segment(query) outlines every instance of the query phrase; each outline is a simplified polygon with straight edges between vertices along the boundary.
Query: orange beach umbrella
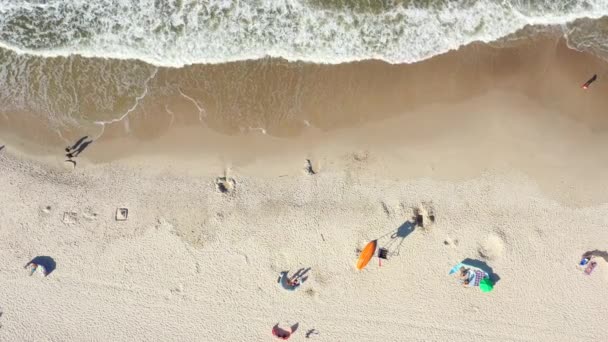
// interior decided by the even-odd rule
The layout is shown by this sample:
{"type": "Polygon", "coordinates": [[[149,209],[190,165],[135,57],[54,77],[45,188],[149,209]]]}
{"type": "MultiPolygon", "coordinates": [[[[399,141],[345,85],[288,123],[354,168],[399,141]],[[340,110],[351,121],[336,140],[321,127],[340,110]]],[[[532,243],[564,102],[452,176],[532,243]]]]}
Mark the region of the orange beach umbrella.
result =
{"type": "Polygon", "coordinates": [[[374,254],[377,246],[377,240],[373,240],[367,244],[363,250],[360,254],[357,264],[357,269],[360,270],[366,267],[366,266],[369,262],[374,254]]]}

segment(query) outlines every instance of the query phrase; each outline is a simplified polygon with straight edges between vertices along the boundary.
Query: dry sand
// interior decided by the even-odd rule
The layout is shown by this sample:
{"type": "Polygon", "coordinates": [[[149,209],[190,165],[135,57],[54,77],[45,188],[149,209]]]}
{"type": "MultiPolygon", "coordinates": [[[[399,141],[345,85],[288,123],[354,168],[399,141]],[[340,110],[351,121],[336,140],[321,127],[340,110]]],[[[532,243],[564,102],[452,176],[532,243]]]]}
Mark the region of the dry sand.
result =
{"type": "MultiPolygon", "coordinates": [[[[304,160],[286,156],[280,167],[271,158],[231,169],[227,175],[237,183],[230,194],[218,193],[215,179],[224,175],[221,160],[201,160],[198,169],[180,170],[180,161],[171,166],[155,157],[77,167],[73,172],[15,156],[10,149],[0,152],[2,200],[0,211],[0,311],[0,340],[45,341],[87,340],[269,341],[273,324],[300,324],[292,340],[304,340],[306,331],[314,328],[320,333],[310,338],[319,341],[511,341],[600,341],[608,338],[605,320],[607,309],[608,264],[602,261],[592,276],[585,276],[576,266],[583,251],[606,248],[608,204],[572,207],[547,196],[533,179],[515,170],[490,171],[472,179],[451,181],[391,176],[385,169],[400,162],[373,149],[325,156],[312,162],[323,165],[314,176],[303,171],[304,160]],[[485,260],[501,278],[491,294],[461,287],[446,272],[464,258],[485,260]],[[413,215],[412,208],[424,203],[433,207],[438,221],[429,231],[417,229],[403,239],[390,237],[413,215]],[[375,260],[362,272],[355,271],[356,249],[381,236],[380,246],[387,246],[394,255],[379,268],[375,260]],[[311,278],[296,292],[281,290],[276,281],[280,271],[311,267],[311,278]],[[52,255],[58,266],[47,278],[28,276],[22,265],[37,255],[52,255]],[[117,207],[129,207],[129,220],[117,223],[113,216],[117,207]],[[66,212],[75,212],[75,222],[63,220],[66,212]],[[260,174],[265,160],[268,174],[260,174]]],[[[401,168],[415,167],[416,162],[401,161],[401,168]]]]}
{"type": "Polygon", "coordinates": [[[591,277],[576,266],[585,250],[608,250],[608,157],[603,150],[607,143],[597,97],[589,101],[578,99],[586,111],[572,112],[577,99],[546,100],[546,94],[561,94],[577,68],[547,75],[548,84],[532,93],[514,89],[516,78],[510,78],[511,87],[497,87],[445,103],[428,101],[399,115],[388,115],[378,122],[338,124],[341,129],[328,132],[309,130],[297,138],[284,140],[253,132],[245,136],[229,137],[191,127],[174,128],[151,140],[125,137],[98,140],[78,160],[76,170],[65,167],[60,151],[36,157],[22,153],[16,139],[1,140],[8,147],[0,151],[0,341],[272,341],[271,326],[299,324],[291,340],[303,341],[311,328],[319,332],[310,341],[608,341],[608,296],[608,264],[602,258],[591,277]],[[460,286],[447,272],[465,257],[485,261],[501,279],[490,294],[460,286]],[[355,269],[357,250],[374,238],[392,253],[380,268],[375,258],[363,272],[355,269]],[[430,230],[417,228],[402,240],[399,228],[412,218],[414,208],[424,204],[434,210],[436,222],[430,230]],[[310,279],[295,292],[284,291],[277,282],[280,271],[311,267],[310,279]],[[47,277],[31,276],[22,267],[37,254],[53,257],[58,267],[47,277]],[[218,176],[235,180],[230,193],[217,191],[218,176]],[[113,217],[118,207],[129,208],[129,220],[118,223],[113,217]],[[305,159],[309,159],[316,174],[305,172],[305,159]],[[568,104],[556,111],[559,101],[568,104]]]}

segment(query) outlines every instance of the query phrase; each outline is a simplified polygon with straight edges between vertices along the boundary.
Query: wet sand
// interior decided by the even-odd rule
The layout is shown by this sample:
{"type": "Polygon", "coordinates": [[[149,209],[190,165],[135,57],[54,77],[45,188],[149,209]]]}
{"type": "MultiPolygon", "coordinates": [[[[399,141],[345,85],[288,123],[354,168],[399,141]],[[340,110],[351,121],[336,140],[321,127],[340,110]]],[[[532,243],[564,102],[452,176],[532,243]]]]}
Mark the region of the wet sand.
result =
{"type": "Polygon", "coordinates": [[[602,151],[607,135],[608,122],[604,110],[608,105],[608,83],[603,82],[606,64],[595,57],[568,49],[561,39],[546,37],[501,48],[478,44],[413,65],[390,65],[374,61],[332,66],[284,63],[280,61],[256,61],[222,65],[194,66],[183,69],[160,69],[150,81],[148,92],[136,103],[123,105],[132,109],[122,120],[102,125],[98,124],[49,130],[39,121],[29,120],[27,115],[9,117],[23,120],[3,120],[4,139],[19,149],[63,162],[62,148],[85,134],[97,139],[80,160],[96,163],[155,155],[192,163],[191,157],[220,160],[225,165],[245,165],[272,155],[279,165],[267,164],[259,169],[279,168],[286,157],[299,164],[308,156],[322,157],[362,150],[386,156],[386,165],[409,159],[408,167],[386,166],[386,174],[454,180],[477,176],[489,170],[513,169],[532,177],[551,195],[573,205],[605,202],[603,174],[608,163],[602,151]],[[578,86],[596,72],[600,78],[587,92],[578,86]],[[161,89],[178,89],[178,95],[160,95],[161,89]],[[572,196],[571,187],[578,188],[572,196]]]}

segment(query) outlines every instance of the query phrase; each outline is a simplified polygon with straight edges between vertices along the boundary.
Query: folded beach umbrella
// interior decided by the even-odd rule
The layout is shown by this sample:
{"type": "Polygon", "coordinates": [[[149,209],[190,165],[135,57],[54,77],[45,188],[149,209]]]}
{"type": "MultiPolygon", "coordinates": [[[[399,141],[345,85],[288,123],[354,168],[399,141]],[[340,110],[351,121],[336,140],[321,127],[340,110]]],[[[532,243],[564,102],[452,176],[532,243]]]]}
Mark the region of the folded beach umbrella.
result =
{"type": "Polygon", "coordinates": [[[360,270],[364,268],[369,262],[374,254],[376,250],[377,244],[377,240],[373,240],[367,244],[363,250],[360,255],[356,266],[358,270],[360,270]]]}
{"type": "Polygon", "coordinates": [[[463,263],[459,263],[456,265],[450,270],[449,275],[451,275],[455,273],[463,266],[465,265],[463,263]]]}
{"type": "Polygon", "coordinates": [[[493,289],[494,284],[490,278],[485,278],[481,280],[479,284],[480,290],[483,292],[491,292],[493,289]]]}

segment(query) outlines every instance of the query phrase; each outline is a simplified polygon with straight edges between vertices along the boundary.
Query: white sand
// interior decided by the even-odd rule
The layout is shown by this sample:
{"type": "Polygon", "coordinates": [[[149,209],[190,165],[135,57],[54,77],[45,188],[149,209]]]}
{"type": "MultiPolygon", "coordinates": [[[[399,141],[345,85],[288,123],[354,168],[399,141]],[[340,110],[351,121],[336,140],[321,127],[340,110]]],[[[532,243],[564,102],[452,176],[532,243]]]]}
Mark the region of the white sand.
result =
{"type": "MultiPolygon", "coordinates": [[[[0,185],[3,192],[0,214],[0,341],[269,341],[272,325],[300,323],[292,341],[304,340],[306,331],[314,328],[321,333],[310,338],[319,341],[575,341],[606,340],[608,265],[602,262],[590,278],[575,267],[583,251],[607,246],[608,205],[571,209],[544,197],[532,181],[518,174],[488,175],[464,182],[398,181],[377,178],[355,169],[331,170],[312,176],[299,172],[271,179],[234,174],[237,189],[229,196],[216,192],[213,176],[181,177],[165,170],[151,171],[113,164],[91,167],[73,173],[53,171],[2,153],[0,185]],[[438,221],[430,231],[416,230],[405,239],[398,253],[380,267],[374,259],[363,273],[355,270],[356,250],[368,241],[397,230],[421,201],[432,201],[438,221]],[[464,258],[479,258],[479,250],[491,257],[488,263],[501,278],[491,294],[461,287],[446,272],[464,258]],[[280,271],[312,266],[311,277],[296,293],[283,290],[275,283],[280,271]],[[46,278],[28,276],[22,265],[37,255],[51,255],[57,263],[57,269],[46,278]],[[113,221],[116,207],[127,206],[131,212],[127,222],[113,221]],[[78,223],[63,224],[63,213],[77,212],[78,223]],[[48,214],[41,209],[51,206],[48,214]]],[[[390,236],[379,240],[381,246],[389,243],[390,236]]]]}
{"type": "Polygon", "coordinates": [[[228,175],[237,181],[232,194],[220,194],[216,188],[216,177],[223,175],[224,159],[211,153],[182,162],[151,155],[91,165],[83,157],[74,171],[58,166],[52,158],[42,163],[19,155],[10,144],[0,154],[0,341],[272,341],[272,325],[300,324],[291,341],[303,341],[310,328],[320,332],[309,340],[327,341],[608,341],[608,264],[601,260],[593,275],[585,276],[577,266],[583,251],[608,249],[608,206],[605,193],[606,157],[599,153],[606,145],[591,143],[604,140],[586,135],[585,127],[540,116],[489,113],[485,108],[477,117],[461,116],[441,131],[429,112],[416,128],[435,124],[437,135],[395,135],[408,126],[389,122],[381,132],[367,126],[369,135],[391,136],[392,144],[361,150],[343,142],[368,136],[357,131],[336,133],[343,145],[326,142],[305,152],[261,157],[247,163],[234,163],[228,175]],[[501,278],[491,294],[463,287],[447,274],[451,267],[466,258],[485,260],[501,278]],[[432,204],[438,221],[429,231],[417,229],[402,241],[390,238],[422,202],[432,204]],[[379,243],[397,253],[379,267],[375,258],[363,272],[356,271],[356,249],[381,236],[379,243]],[[296,292],[286,292],[276,282],[281,270],[293,270],[311,266],[310,279],[296,292]],[[36,255],[52,256],[58,267],[46,278],[28,275],[23,266],[36,255]],[[305,157],[311,155],[320,172],[310,176],[303,171],[305,157]],[[124,223],[113,220],[117,207],[128,207],[130,216],[124,223]],[[65,212],[76,212],[76,223],[63,223],[65,212]]]}

